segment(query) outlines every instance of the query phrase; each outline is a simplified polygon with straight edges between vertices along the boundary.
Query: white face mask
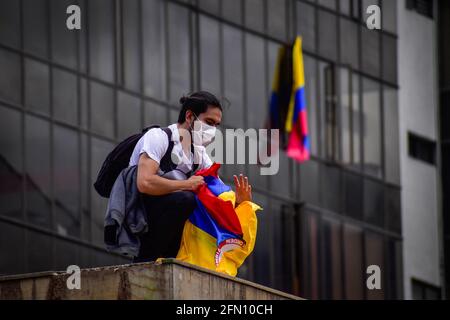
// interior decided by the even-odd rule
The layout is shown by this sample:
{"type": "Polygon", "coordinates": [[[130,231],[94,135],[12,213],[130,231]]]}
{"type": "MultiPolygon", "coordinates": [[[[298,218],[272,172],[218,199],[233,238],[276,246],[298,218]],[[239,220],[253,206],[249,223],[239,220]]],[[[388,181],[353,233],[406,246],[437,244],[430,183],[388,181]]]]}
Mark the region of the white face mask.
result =
{"type": "Polygon", "coordinates": [[[216,127],[214,126],[209,125],[200,120],[196,117],[197,120],[194,121],[194,127],[192,128],[193,140],[194,145],[201,145],[206,146],[211,143],[215,136],[216,131],[216,127]]]}

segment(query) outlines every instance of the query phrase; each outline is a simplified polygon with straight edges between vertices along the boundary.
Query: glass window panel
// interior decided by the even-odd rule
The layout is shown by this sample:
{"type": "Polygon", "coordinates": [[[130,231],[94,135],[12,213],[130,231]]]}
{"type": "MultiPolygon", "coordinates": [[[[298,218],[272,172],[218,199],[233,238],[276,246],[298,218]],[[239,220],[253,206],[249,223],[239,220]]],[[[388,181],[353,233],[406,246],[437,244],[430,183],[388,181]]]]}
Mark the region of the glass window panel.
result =
{"type": "Polygon", "coordinates": [[[358,60],[358,24],[351,20],[340,18],[340,25],[341,41],[340,45],[341,53],[341,63],[350,65],[353,69],[358,69],[359,65],[358,60]]]}
{"type": "Polygon", "coordinates": [[[396,33],[397,31],[397,3],[396,1],[386,0],[382,0],[382,26],[383,30],[390,31],[388,32],[396,33]]]}
{"type": "Polygon", "coordinates": [[[82,128],[86,129],[88,128],[89,106],[88,87],[88,83],[86,79],[86,78],[81,77],[80,80],[80,124],[82,128]]]}
{"type": "Polygon", "coordinates": [[[264,40],[262,38],[249,34],[245,34],[246,44],[246,85],[247,89],[246,104],[248,115],[248,122],[247,124],[249,128],[260,128],[264,125],[267,107],[266,98],[267,93],[266,89],[265,70],[264,40]]]}
{"type": "Polygon", "coordinates": [[[264,0],[244,0],[245,8],[245,23],[248,28],[258,31],[263,32],[264,30],[264,0]]]}
{"type": "MultiPolygon", "coordinates": [[[[79,31],[69,30],[66,26],[66,21],[69,16],[66,12],[67,7],[73,4],[73,1],[69,0],[50,0],[51,12],[51,36],[52,58],[55,62],[74,69],[77,67],[77,32],[79,31]]],[[[86,11],[80,13],[82,14],[81,20],[84,19],[83,13],[86,11]]]]}
{"type": "Polygon", "coordinates": [[[399,120],[398,99],[397,90],[386,86],[383,87],[384,113],[384,137],[385,159],[385,172],[386,180],[391,183],[400,184],[399,139],[399,120]]]}
{"type": "Polygon", "coordinates": [[[141,102],[139,98],[130,95],[120,91],[118,93],[118,135],[119,140],[124,139],[133,134],[137,133],[141,131],[141,102]]]}
{"type": "Polygon", "coordinates": [[[223,111],[224,122],[228,125],[238,128],[242,128],[244,125],[244,118],[243,114],[244,108],[243,101],[244,89],[243,80],[243,69],[242,46],[243,32],[237,29],[223,24],[223,58],[224,96],[229,100],[230,104],[229,108],[223,111]]]}
{"type": "Polygon", "coordinates": [[[377,234],[369,232],[366,232],[365,237],[365,250],[366,258],[365,262],[366,264],[366,268],[371,265],[377,265],[380,269],[380,274],[381,278],[380,282],[381,288],[373,290],[366,288],[367,299],[372,300],[381,300],[385,298],[385,275],[386,273],[384,259],[385,252],[384,247],[384,242],[383,237],[377,234]]]}
{"type": "Polygon", "coordinates": [[[26,189],[27,193],[26,197],[27,201],[28,221],[33,224],[44,227],[50,228],[51,224],[50,193],[51,182],[50,153],[50,125],[48,121],[32,116],[26,115],[25,120],[26,158],[27,184],[26,189]]]}
{"type": "Polygon", "coordinates": [[[318,4],[325,7],[335,10],[336,10],[336,0],[318,0],[318,4]]]}
{"type": "Polygon", "coordinates": [[[392,83],[397,83],[397,41],[395,38],[388,35],[382,35],[383,47],[383,79],[392,83]]]}
{"type": "Polygon", "coordinates": [[[361,26],[361,31],[362,53],[361,51],[362,59],[362,70],[367,73],[378,78],[380,74],[380,52],[379,33],[374,30],[370,30],[365,26],[361,26]]]}
{"type": "Polygon", "coordinates": [[[336,32],[337,28],[337,23],[336,16],[333,14],[319,9],[319,15],[318,19],[319,27],[318,34],[320,35],[319,40],[319,54],[324,57],[333,60],[337,60],[337,36],[336,32]]]}
{"type": "Polygon", "coordinates": [[[177,122],[179,115],[179,110],[175,110],[171,108],[169,110],[169,119],[170,123],[174,123],[177,122]]]}
{"type": "Polygon", "coordinates": [[[296,1],[296,11],[297,9],[296,23],[297,31],[300,36],[302,36],[302,45],[304,50],[308,51],[315,52],[316,48],[316,24],[315,7],[304,2],[296,1]]]}
{"type": "Polygon", "coordinates": [[[358,228],[347,224],[344,228],[344,246],[345,284],[346,299],[355,300],[364,299],[364,294],[365,280],[363,277],[364,270],[362,253],[363,247],[362,231],[358,228]]]}
{"type": "Polygon", "coordinates": [[[24,38],[24,49],[28,52],[44,58],[48,58],[48,8],[46,0],[23,0],[23,5],[24,38]]]}
{"type": "Polygon", "coordinates": [[[65,270],[69,264],[64,266],[59,269],[54,269],[53,264],[52,237],[46,234],[29,230],[27,230],[27,238],[26,253],[28,260],[28,268],[27,272],[38,272],[52,270],[65,270]]]}
{"type": "Polygon", "coordinates": [[[382,183],[377,182],[370,179],[364,179],[364,213],[365,221],[383,227],[384,225],[384,191],[382,183]]]}
{"type": "Polygon", "coordinates": [[[93,76],[106,81],[113,82],[115,78],[115,59],[114,54],[115,50],[113,29],[114,30],[113,20],[114,14],[114,3],[110,0],[97,0],[88,2],[89,20],[89,28],[90,32],[89,37],[89,49],[90,71],[93,76]]]}
{"type": "Polygon", "coordinates": [[[149,96],[165,100],[166,98],[166,89],[165,85],[166,81],[166,73],[165,69],[166,61],[164,34],[164,2],[157,0],[142,1],[143,20],[142,18],[143,46],[143,51],[144,93],[149,96]]]}
{"type": "Polygon", "coordinates": [[[322,222],[322,238],[323,236],[322,242],[323,258],[322,262],[323,272],[323,283],[322,287],[325,289],[320,299],[342,299],[342,266],[341,249],[342,245],[341,236],[341,227],[339,222],[329,219],[324,219],[322,222]]]}
{"type": "Polygon", "coordinates": [[[90,181],[91,201],[91,222],[92,242],[103,247],[104,245],[103,228],[104,220],[104,216],[107,206],[107,199],[100,197],[93,187],[93,184],[104,161],[107,155],[111,152],[115,145],[109,142],[95,138],[91,138],[91,177],[90,181]]]}
{"type": "Polygon", "coordinates": [[[387,277],[386,282],[387,282],[385,291],[387,295],[385,298],[388,299],[394,299],[401,300],[402,298],[403,285],[402,264],[402,242],[389,239],[388,244],[388,254],[386,260],[386,271],[385,276],[387,277]]]}
{"type": "Polygon", "coordinates": [[[189,10],[172,3],[168,3],[169,15],[169,20],[168,24],[169,28],[169,69],[170,89],[169,102],[173,104],[177,104],[181,96],[190,92],[191,90],[191,71],[190,67],[191,63],[189,27],[189,10]]]}
{"type": "Polygon", "coordinates": [[[200,81],[201,89],[212,93],[216,95],[220,95],[220,73],[219,52],[220,48],[219,41],[219,25],[217,21],[202,15],[199,16],[200,39],[200,81]]]}
{"type": "Polygon", "coordinates": [[[21,113],[15,110],[0,106],[0,170],[2,177],[2,187],[0,193],[0,214],[9,216],[18,219],[22,219],[22,196],[23,156],[22,143],[23,131],[21,119],[21,113]]]}
{"type": "Polygon", "coordinates": [[[48,65],[42,63],[35,60],[25,59],[25,99],[27,107],[43,113],[48,114],[50,111],[49,107],[50,101],[49,94],[50,96],[49,85],[49,69],[48,65]]]}
{"type": "Polygon", "coordinates": [[[158,124],[162,126],[164,126],[168,125],[168,111],[166,107],[159,105],[158,104],[146,101],[145,104],[144,114],[145,120],[145,127],[158,124]]]}
{"type": "Polygon", "coordinates": [[[91,96],[90,107],[90,111],[91,129],[96,133],[109,137],[114,137],[114,125],[115,121],[114,108],[114,93],[113,89],[109,87],[99,83],[92,81],[90,84],[91,88],[90,92],[91,96]]]}
{"type": "Polygon", "coordinates": [[[286,11],[286,0],[267,0],[267,10],[270,14],[267,15],[267,21],[268,31],[269,35],[282,40],[285,40],[287,35],[286,32],[286,22],[288,19],[288,15],[286,11]]]}
{"type": "Polygon", "coordinates": [[[55,231],[64,236],[68,235],[76,237],[80,236],[80,219],[79,208],[80,188],[79,143],[78,133],[76,131],[55,125],[53,135],[53,171],[54,185],[55,207],[55,231]]]}
{"type": "Polygon", "coordinates": [[[0,78],[0,98],[9,101],[19,104],[21,101],[21,69],[20,58],[17,54],[1,49],[0,50],[0,68],[2,75],[0,78]]]}
{"type": "Polygon", "coordinates": [[[359,77],[347,69],[340,69],[340,101],[341,145],[342,149],[341,160],[344,165],[354,169],[358,171],[360,164],[360,122],[359,99],[359,77]]]}
{"type": "Polygon", "coordinates": [[[320,267],[319,263],[320,259],[319,242],[319,223],[318,218],[316,214],[309,214],[307,217],[307,222],[306,222],[308,230],[307,234],[307,238],[309,257],[308,271],[309,279],[309,297],[305,298],[314,299],[319,299],[320,289],[320,267]]]}
{"type": "Polygon", "coordinates": [[[269,176],[271,185],[270,186],[272,191],[282,196],[287,197],[291,196],[290,188],[291,182],[292,171],[291,167],[292,161],[285,153],[280,150],[279,153],[279,168],[278,172],[274,175],[269,176]],[[281,180],[284,183],[280,183],[281,180]]]}
{"type": "Polygon", "coordinates": [[[242,22],[242,0],[228,0],[226,1],[221,1],[222,5],[222,17],[226,20],[239,24],[243,23],[242,22]]]}
{"type": "Polygon", "coordinates": [[[351,2],[354,0],[340,0],[340,9],[341,13],[342,13],[348,16],[351,14],[351,2]]]}
{"type": "Polygon", "coordinates": [[[80,236],[82,240],[90,241],[90,219],[89,196],[90,187],[89,164],[89,149],[88,138],[87,134],[82,133],[80,136],[80,160],[80,167],[81,173],[80,186],[81,198],[80,196],[81,204],[81,225],[80,236]]]}
{"type": "Polygon", "coordinates": [[[20,35],[21,31],[20,20],[20,2],[16,1],[2,0],[0,3],[0,43],[17,48],[21,47],[20,46],[20,35]]]}
{"type": "MultiPolygon", "coordinates": [[[[88,65],[87,56],[87,51],[88,33],[89,31],[87,26],[88,22],[82,15],[81,22],[81,30],[76,30],[79,35],[78,49],[79,59],[79,70],[84,73],[87,73],[87,63],[88,65]]],[[[82,13],[87,12],[88,8],[87,0],[78,0],[78,4],[82,13]]]]}
{"type": "Polygon", "coordinates": [[[124,45],[123,52],[124,55],[123,60],[124,86],[139,93],[141,85],[140,80],[141,79],[140,74],[141,67],[140,66],[140,53],[139,55],[140,45],[138,20],[139,0],[123,1],[122,3],[123,7],[123,47],[124,45]]]}
{"type": "Polygon", "coordinates": [[[0,221],[0,274],[16,274],[28,272],[27,267],[27,261],[29,253],[22,248],[27,248],[25,231],[26,229],[21,226],[17,226],[7,222],[0,221]]]}
{"type": "Polygon", "coordinates": [[[321,175],[320,173],[321,181],[321,202],[324,207],[334,212],[341,213],[341,197],[342,199],[341,190],[341,176],[340,171],[338,168],[327,165],[321,165],[321,175]]]}
{"type": "Polygon", "coordinates": [[[319,205],[319,188],[318,184],[319,178],[319,163],[314,160],[303,162],[300,168],[300,186],[301,200],[315,205],[319,205]]]}
{"type": "Polygon", "coordinates": [[[216,15],[220,14],[219,13],[219,0],[198,0],[198,7],[203,10],[213,14],[216,15]]]}
{"type": "Polygon", "coordinates": [[[349,216],[356,219],[362,220],[363,214],[362,202],[363,198],[362,183],[362,177],[358,174],[354,174],[350,172],[344,172],[343,176],[344,180],[344,194],[345,192],[344,201],[345,201],[344,208],[344,213],[349,216]]]}
{"type": "Polygon", "coordinates": [[[55,239],[54,249],[55,251],[55,257],[54,262],[56,270],[62,270],[66,269],[68,265],[79,265],[79,256],[77,251],[78,245],[71,242],[66,241],[62,239],[55,239]]]}
{"type": "MultiPolygon", "coordinates": [[[[254,281],[261,284],[266,285],[270,285],[271,278],[270,274],[271,270],[270,265],[270,260],[272,251],[271,248],[272,242],[271,244],[270,230],[271,220],[272,216],[276,216],[276,218],[280,219],[280,212],[279,214],[280,206],[272,209],[272,215],[267,215],[266,217],[258,216],[258,226],[262,229],[259,229],[258,234],[258,241],[256,241],[253,255],[254,275],[254,281]]],[[[254,194],[255,198],[255,202],[267,208],[267,202],[266,198],[259,194],[255,192],[254,194]]]]}
{"type": "Polygon", "coordinates": [[[379,84],[373,81],[367,79],[363,79],[363,88],[362,92],[363,96],[363,130],[364,154],[364,169],[366,173],[379,177],[382,177],[381,158],[382,151],[381,148],[381,128],[380,93],[379,84]]]}
{"type": "Polygon", "coordinates": [[[70,124],[77,125],[78,123],[78,102],[77,79],[76,75],[61,69],[53,68],[53,114],[56,119],[70,124]]]}
{"type": "Polygon", "coordinates": [[[338,159],[338,147],[339,139],[338,130],[339,110],[337,106],[336,91],[336,77],[337,77],[335,65],[321,62],[319,63],[320,81],[320,101],[319,120],[321,127],[321,131],[320,142],[318,146],[321,149],[316,153],[333,161],[338,159]]]}
{"type": "Polygon", "coordinates": [[[386,226],[389,230],[398,234],[401,234],[401,195],[400,190],[396,187],[389,187],[385,186],[386,206],[386,226]]]}

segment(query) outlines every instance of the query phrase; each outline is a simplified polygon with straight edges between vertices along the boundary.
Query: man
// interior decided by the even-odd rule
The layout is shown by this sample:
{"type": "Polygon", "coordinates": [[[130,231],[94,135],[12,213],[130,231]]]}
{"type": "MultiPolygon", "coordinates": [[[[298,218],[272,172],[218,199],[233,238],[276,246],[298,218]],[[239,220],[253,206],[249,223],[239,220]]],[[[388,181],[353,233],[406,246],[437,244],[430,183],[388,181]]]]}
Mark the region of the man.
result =
{"type": "MultiPolygon", "coordinates": [[[[169,125],[173,147],[170,157],[171,165],[164,164],[164,168],[162,161],[167,162],[166,152],[169,147],[168,134],[161,128],[150,129],[137,143],[130,160],[129,166],[138,165],[137,178],[137,187],[140,193],[144,194],[144,204],[146,208],[149,228],[147,232],[140,237],[140,252],[133,262],[153,261],[161,257],[176,257],[178,252],[185,222],[196,207],[196,203],[194,191],[205,182],[202,176],[194,176],[194,171],[209,167],[213,163],[206,152],[205,146],[212,141],[216,129],[220,124],[222,117],[222,108],[220,103],[214,95],[208,92],[200,91],[181,98],[180,102],[182,106],[177,123],[169,125]]],[[[240,174],[239,178],[234,174],[234,179],[236,190],[236,206],[246,200],[252,200],[251,187],[248,182],[248,178],[240,174]]]]}

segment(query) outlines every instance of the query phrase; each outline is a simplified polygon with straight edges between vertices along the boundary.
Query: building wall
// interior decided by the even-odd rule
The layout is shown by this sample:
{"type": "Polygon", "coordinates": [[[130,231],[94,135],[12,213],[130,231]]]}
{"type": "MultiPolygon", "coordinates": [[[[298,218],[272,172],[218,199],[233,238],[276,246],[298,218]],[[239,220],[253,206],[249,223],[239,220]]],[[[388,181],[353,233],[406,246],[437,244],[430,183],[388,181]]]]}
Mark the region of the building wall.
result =
{"type": "Polygon", "coordinates": [[[246,172],[253,186],[254,200],[265,209],[259,214],[258,238],[253,254],[239,270],[240,277],[309,298],[358,299],[402,298],[402,242],[398,143],[397,62],[397,15],[394,1],[272,0],[176,0],[78,1],[82,10],[82,29],[76,32],[65,29],[65,9],[71,0],[0,0],[0,129],[1,171],[6,178],[0,193],[0,274],[65,268],[69,264],[95,266],[127,261],[107,254],[103,249],[103,218],[107,202],[93,191],[92,184],[104,158],[118,141],[150,124],[168,124],[177,121],[180,95],[203,88],[229,100],[232,105],[224,111],[223,128],[261,128],[266,120],[272,79],[279,46],[291,42],[297,34],[303,36],[308,118],[313,159],[303,164],[295,163],[280,151],[280,170],[276,176],[261,176],[257,165],[225,165],[221,173],[227,183],[232,183],[231,174],[246,172]],[[382,30],[369,30],[365,23],[367,6],[375,3],[385,9],[382,30]],[[383,277],[381,290],[371,291],[366,286],[366,267],[379,264],[383,277]],[[9,239],[14,239],[15,247],[9,245],[9,239]]]}
{"type": "Polygon", "coordinates": [[[441,286],[440,269],[440,210],[438,206],[438,174],[437,167],[411,157],[408,148],[408,131],[433,141],[437,141],[437,100],[438,94],[437,87],[437,45],[436,24],[435,20],[411,10],[406,9],[405,1],[398,1],[398,50],[399,62],[398,67],[399,75],[400,147],[402,198],[402,219],[404,246],[404,274],[405,298],[409,299],[413,298],[412,278],[439,287],[441,286]]]}

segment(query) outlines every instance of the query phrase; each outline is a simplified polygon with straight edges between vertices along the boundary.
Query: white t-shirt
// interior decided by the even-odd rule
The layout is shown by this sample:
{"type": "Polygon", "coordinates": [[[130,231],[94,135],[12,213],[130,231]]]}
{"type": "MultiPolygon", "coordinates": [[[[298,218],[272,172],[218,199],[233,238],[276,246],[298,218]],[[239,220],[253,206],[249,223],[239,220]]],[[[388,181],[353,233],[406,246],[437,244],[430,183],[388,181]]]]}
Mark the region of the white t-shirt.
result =
{"type": "MultiPolygon", "coordinates": [[[[199,163],[198,170],[206,168],[212,165],[212,161],[208,155],[204,146],[198,146],[194,145],[195,156],[190,152],[189,157],[184,153],[180,139],[177,124],[175,123],[167,127],[172,130],[172,140],[174,143],[172,151],[172,159],[178,159],[178,164],[175,170],[165,173],[160,169],[158,169],[158,175],[171,179],[178,180],[183,180],[188,178],[186,174],[187,173],[192,170],[193,161],[194,159],[199,163]]],[[[138,141],[134,149],[130,159],[129,166],[138,165],[140,155],[145,152],[150,158],[159,163],[168,149],[169,144],[167,134],[160,128],[152,128],[145,133],[138,141]]]]}

